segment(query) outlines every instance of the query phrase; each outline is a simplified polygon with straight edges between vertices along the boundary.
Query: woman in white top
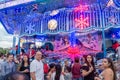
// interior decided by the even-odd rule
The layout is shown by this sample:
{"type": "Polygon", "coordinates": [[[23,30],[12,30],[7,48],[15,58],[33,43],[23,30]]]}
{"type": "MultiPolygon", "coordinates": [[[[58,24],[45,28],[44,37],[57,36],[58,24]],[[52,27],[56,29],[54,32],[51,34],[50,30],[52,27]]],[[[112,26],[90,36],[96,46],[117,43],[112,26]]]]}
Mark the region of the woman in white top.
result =
{"type": "Polygon", "coordinates": [[[55,68],[57,70],[52,74],[51,79],[52,80],[65,80],[64,77],[62,73],[62,69],[61,65],[57,64],[55,68]]]}
{"type": "Polygon", "coordinates": [[[57,66],[53,63],[49,65],[49,69],[50,68],[46,78],[48,79],[46,80],[51,80],[51,78],[52,74],[55,72],[55,66],[57,66]]]}
{"type": "Polygon", "coordinates": [[[95,80],[116,80],[116,74],[114,65],[111,59],[109,58],[105,58],[104,60],[103,58],[102,65],[103,69],[104,68],[103,72],[98,76],[100,77],[95,77],[95,80]]]}

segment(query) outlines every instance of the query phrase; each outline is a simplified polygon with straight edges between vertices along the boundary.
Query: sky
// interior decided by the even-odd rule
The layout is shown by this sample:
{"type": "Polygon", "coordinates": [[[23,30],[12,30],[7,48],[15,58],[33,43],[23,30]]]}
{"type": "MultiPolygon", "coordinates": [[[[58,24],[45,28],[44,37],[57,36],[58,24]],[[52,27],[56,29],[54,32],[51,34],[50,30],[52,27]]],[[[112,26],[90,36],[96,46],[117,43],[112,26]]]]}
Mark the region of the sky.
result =
{"type": "Polygon", "coordinates": [[[1,23],[0,21],[0,47],[4,48],[8,48],[12,47],[13,39],[13,35],[8,34],[1,23]]]}

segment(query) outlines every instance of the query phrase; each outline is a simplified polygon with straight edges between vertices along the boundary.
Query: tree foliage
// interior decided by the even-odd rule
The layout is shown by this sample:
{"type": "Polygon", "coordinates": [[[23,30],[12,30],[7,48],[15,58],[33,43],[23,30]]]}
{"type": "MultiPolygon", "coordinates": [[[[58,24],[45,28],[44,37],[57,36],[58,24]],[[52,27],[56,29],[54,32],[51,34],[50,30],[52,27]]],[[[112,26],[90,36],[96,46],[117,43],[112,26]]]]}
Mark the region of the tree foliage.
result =
{"type": "Polygon", "coordinates": [[[8,53],[9,51],[9,49],[5,48],[7,49],[0,48],[0,52],[4,54],[8,53]]]}

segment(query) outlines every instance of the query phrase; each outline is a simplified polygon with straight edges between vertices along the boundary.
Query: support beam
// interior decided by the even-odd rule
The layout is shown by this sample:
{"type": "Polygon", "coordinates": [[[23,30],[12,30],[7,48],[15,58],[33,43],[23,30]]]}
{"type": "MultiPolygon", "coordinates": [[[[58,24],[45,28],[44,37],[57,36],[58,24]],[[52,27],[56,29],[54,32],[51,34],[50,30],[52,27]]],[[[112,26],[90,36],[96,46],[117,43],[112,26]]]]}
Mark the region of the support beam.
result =
{"type": "Polygon", "coordinates": [[[105,35],[105,25],[104,20],[105,22],[104,17],[104,12],[101,12],[102,24],[102,34],[103,40],[103,44],[104,56],[105,58],[107,55],[106,48],[105,35]]]}
{"type": "Polygon", "coordinates": [[[20,38],[19,36],[18,45],[18,49],[17,54],[20,54],[21,50],[20,45],[20,38]]]}

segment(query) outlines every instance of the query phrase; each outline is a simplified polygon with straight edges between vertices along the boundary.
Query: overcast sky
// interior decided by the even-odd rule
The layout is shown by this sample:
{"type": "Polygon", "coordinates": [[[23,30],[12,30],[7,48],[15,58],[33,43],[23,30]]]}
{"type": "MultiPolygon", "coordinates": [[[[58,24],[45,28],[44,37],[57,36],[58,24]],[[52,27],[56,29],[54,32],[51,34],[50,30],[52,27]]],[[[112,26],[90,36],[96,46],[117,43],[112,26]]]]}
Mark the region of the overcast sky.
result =
{"type": "Polygon", "coordinates": [[[12,47],[13,36],[7,33],[4,28],[2,24],[0,22],[0,47],[4,48],[8,48],[12,47]]]}

